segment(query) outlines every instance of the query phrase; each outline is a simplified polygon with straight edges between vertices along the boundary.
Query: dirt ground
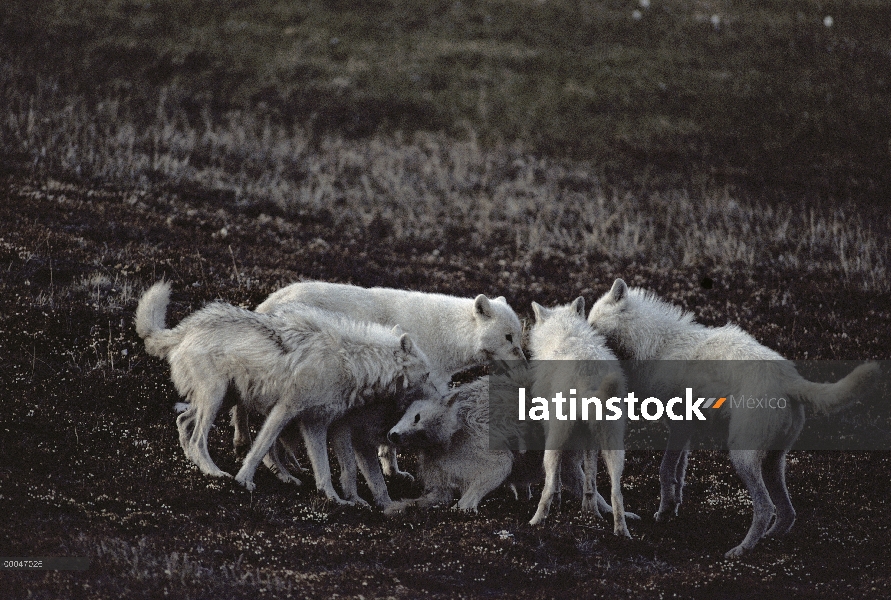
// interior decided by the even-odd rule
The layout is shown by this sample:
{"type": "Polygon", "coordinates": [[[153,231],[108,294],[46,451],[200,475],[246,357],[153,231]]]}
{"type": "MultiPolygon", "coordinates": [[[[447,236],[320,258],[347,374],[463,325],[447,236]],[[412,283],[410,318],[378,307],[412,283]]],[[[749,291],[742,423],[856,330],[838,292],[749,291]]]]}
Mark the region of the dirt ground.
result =
{"type": "MultiPolygon", "coordinates": [[[[137,192],[91,184],[33,180],[14,170],[0,175],[0,510],[0,547],[6,556],[90,556],[93,562],[86,572],[2,572],[0,596],[9,598],[272,597],[614,597],[888,597],[891,593],[891,457],[886,453],[796,452],[789,460],[788,484],[799,518],[787,538],[766,541],[742,560],[724,560],[723,553],[742,539],[751,519],[751,503],[724,454],[694,453],[681,516],[666,526],[651,519],[658,503],[658,452],[630,454],[624,477],[626,507],[644,518],[631,524],[632,541],[614,538],[610,523],[583,516],[571,498],[540,528],[527,525],[535,506],[500,490],[483,502],[478,515],[466,515],[442,508],[387,519],[378,510],[333,507],[316,494],[307,473],[303,487],[286,486],[261,469],[255,492],[201,475],[178,447],[172,404],[178,400],[165,363],[146,354],[131,322],[140,291],[163,276],[174,284],[170,323],[217,298],[252,308],[277,287],[301,277],[467,295],[505,295],[521,317],[531,318],[530,302],[568,302],[581,293],[590,304],[619,275],[695,312],[706,325],[734,321],[789,358],[865,359],[890,357],[891,294],[839,285],[833,276],[799,278],[794,271],[721,267],[665,270],[628,261],[621,265],[553,256],[514,264],[510,240],[479,240],[456,229],[442,249],[396,241],[380,222],[350,231],[333,230],[329,214],[301,214],[286,219],[255,207],[241,210],[225,195],[164,188],[137,192]]],[[[238,469],[231,448],[231,429],[221,416],[211,437],[211,452],[223,470],[238,469]]],[[[419,488],[392,483],[392,496],[418,494],[419,488]]],[[[409,453],[402,462],[411,471],[415,462],[409,453]]]]}

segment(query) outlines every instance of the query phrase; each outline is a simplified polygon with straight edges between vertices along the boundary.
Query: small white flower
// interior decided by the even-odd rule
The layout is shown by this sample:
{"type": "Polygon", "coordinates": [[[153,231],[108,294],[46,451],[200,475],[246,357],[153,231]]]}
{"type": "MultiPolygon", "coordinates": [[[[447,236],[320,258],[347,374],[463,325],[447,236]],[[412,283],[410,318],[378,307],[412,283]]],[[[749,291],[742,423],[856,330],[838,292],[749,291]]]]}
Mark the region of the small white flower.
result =
{"type": "Polygon", "coordinates": [[[639,0],[639,4],[641,8],[646,9],[650,7],[650,0],[639,0]]]}
{"type": "Polygon", "coordinates": [[[832,27],[834,24],[834,20],[832,16],[828,15],[824,17],[823,22],[824,26],[828,28],[832,27]]]}
{"type": "Polygon", "coordinates": [[[719,15],[715,14],[714,13],[711,17],[710,21],[712,25],[715,29],[718,29],[721,23],[721,19],[719,15]]]}
{"type": "Polygon", "coordinates": [[[632,18],[636,21],[638,21],[642,19],[642,12],[639,10],[635,9],[632,13],[632,18]]]}

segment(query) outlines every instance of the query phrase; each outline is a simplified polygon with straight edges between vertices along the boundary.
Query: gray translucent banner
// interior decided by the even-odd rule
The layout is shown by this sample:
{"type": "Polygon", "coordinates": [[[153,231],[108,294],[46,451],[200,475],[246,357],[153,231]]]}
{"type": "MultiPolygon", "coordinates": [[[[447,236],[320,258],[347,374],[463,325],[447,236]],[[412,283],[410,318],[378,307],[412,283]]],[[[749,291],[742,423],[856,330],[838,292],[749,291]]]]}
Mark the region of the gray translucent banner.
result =
{"type": "Polygon", "coordinates": [[[533,361],[527,365],[516,361],[490,363],[490,450],[596,449],[659,450],[667,449],[802,450],[891,451],[891,361],[797,361],[773,360],[667,361],[533,361]]]}
{"type": "Polygon", "coordinates": [[[83,571],[88,569],[91,561],[89,557],[0,557],[0,571],[5,570],[66,570],[83,571]]]}

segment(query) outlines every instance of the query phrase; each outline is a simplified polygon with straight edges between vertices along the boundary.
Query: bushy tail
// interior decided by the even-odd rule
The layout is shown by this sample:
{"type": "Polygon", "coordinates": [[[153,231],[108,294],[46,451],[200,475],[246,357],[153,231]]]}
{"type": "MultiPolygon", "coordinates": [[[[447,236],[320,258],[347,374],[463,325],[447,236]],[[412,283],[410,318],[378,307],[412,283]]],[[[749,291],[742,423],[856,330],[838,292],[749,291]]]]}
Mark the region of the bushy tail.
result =
{"type": "Polygon", "coordinates": [[[814,383],[800,377],[787,388],[787,393],[811,404],[815,410],[828,414],[842,410],[859,399],[863,391],[863,385],[878,375],[880,370],[878,363],[866,363],[858,366],[848,375],[836,383],[814,383]]]}
{"type": "Polygon", "coordinates": [[[170,284],[164,280],[155,284],[142,295],[137,307],[135,317],[135,327],[139,336],[145,340],[146,349],[149,354],[165,359],[170,350],[179,343],[179,336],[174,335],[172,331],[166,328],[166,312],[170,295],[170,284]]]}

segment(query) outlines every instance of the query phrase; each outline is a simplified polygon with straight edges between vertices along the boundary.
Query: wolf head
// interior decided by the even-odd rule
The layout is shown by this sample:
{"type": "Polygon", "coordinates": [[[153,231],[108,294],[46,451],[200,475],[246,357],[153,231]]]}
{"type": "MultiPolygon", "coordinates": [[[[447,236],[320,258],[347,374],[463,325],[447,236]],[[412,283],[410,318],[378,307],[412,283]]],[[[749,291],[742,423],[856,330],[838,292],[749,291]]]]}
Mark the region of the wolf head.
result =
{"type": "Polygon", "coordinates": [[[415,401],[410,405],[402,418],[388,433],[387,437],[390,442],[398,446],[418,446],[422,447],[439,446],[448,446],[451,438],[460,428],[458,394],[453,393],[446,398],[436,397],[428,397],[415,401]]]}
{"type": "Polygon", "coordinates": [[[588,316],[588,323],[596,330],[613,343],[624,346],[630,330],[634,325],[635,317],[632,313],[628,299],[629,289],[625,281],[619,278],[615,280],[611,289],[594,303],[588,316]]]}
{"type": "Polygon", "coordinates": [[[612,347],[619,351],[620,356],[641,360],[659,358],[658,354],[666,342],[670,343],[679,330],[692,322],[692,315],[660,299],[653,293],[637,288],[629,288],[622,279],[616,279],[611,289],[594,304],[588,316],[588,323],[599,333],[606,337],[612,347]]]}
{"type": "Polygon", "coordinates": [[[584,297],[579,297],[570,304],[549,309],[542,306],[535,302],[531,303],[535,317],[535,323],[530,332],[530,346],[534,358],[541,358],[542,354],[552,348],[561,346],[564,340],[576,333],[583,332],[589,329],[584,319],[584,297]]]}
{"type": "Polygon", "coordinates": [[[414,343],[409,334],[403,332],[400,326],[396,324],[390,332],[399,337],[399,348],[395,352],[400,369],[399,379],[401,384],[397,385],[401,394],[400,405],[405,406],[417,398],[442,398],[447,390],[447,381],[442,380],[440,376],[432,374],[430,362],[418,345],[414,343]]]}
{"type": "Polygon", "coordinates": [[[476,326],[476,356],[480,363],[491,359],[508,360],[526,360],[522,348],[522,327],[519,319],[504,297],[500,297],[490,300],[484,295],[480,294],[475,298],[473,306],[473,316],[476,326]]]}

